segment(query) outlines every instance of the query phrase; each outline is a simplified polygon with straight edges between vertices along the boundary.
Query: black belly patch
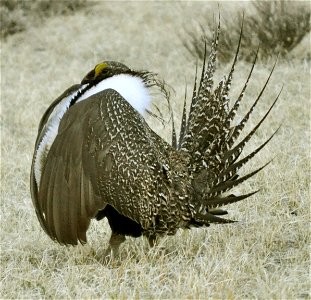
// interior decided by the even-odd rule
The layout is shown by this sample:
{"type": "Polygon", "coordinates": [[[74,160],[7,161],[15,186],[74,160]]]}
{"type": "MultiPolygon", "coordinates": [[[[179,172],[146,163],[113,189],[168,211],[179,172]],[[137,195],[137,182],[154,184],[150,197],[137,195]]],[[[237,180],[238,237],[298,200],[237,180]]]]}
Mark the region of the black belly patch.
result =
{"type": "Polygon", "coordinates": [[[142,234],[142,229],[141,225],[129,218],[121,214],[115,209],[112,206],[108,205],[104,209],[98,212],[95,219],[99,220],[104,219],[102,218],[107,217],[110,226],[112,230],[112,232],[116,233],[130,236],[135,237],[140,237],[142,234]]]}

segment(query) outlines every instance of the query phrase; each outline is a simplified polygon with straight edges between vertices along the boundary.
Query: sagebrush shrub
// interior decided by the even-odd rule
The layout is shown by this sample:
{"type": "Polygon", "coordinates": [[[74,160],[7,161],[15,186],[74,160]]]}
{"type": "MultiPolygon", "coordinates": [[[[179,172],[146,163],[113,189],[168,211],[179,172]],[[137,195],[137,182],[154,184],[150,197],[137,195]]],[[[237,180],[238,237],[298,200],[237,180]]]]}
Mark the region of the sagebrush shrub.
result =
{"type": "MultiPolygon", "coordinates": [[[[310,5],[305,2],[267,1],[259,1],[257,2],[252,2],[254,13],[249,15],[245,13],[243,24],[243,36],[240,54],[243,59],[247,61],[251,61],[254,51],[260,46],[259,58],[265,59],[278,54],[283,58],[294,48],[298,45],[301,41],[310,31],[310,5]]],[[[235,16],[231,16],[230,19],[221,20],[221,31],[219,51],[219,60],[223,62],[227,62],[231,60],[235,52],[240,33],[243,16],[243,12],[237,12],[235,16]]],[[[200,24],[201,31],[198,35],[195,31],[187,31],[188,40],[183,42],[184,46],[196,57],[199,56],[202,60],[204,53],[204,40],[209,44],[213,38],[211,33],[216,23],[209,18],[206,18],[206,25],[200,24]],[[207,32],[205,28],[210,29],[207,32]]]]}

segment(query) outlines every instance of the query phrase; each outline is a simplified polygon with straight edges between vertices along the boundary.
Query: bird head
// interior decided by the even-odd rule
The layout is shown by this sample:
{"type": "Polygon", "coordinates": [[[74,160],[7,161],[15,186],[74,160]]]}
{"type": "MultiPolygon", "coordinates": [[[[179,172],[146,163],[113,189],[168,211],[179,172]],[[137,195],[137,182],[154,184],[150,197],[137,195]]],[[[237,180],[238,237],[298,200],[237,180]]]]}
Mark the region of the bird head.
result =
{"type": "Polygon", "coordinates": [[[81,83],[82,85],[86,84],[90,87],[95,85],[104,80],[121,74],[128,75],[135,77],[141,78],[146,87],[158,86],[160,85],[160,81],[156,79],[156,74],[148,71],[134,70],[131,69],[125,65],[119,62],[113,61],[103,61],[95,66],[92,70],[88,72],[86,76],[82,79],[81,83]]]}
{"type": "Polygon", "coordinates": [[[121,63],[113,61],[105,61],[98,64],[82,79],[81,84],[87,84],[94,85],[101,81],[113,76],[121,74],[129,74],[133,73],[137,73],[132,71],[128,67],[121,63]]]}
{"type": "Polygon", "coordinates": [[[162,118],[150,112],[149,108],[151,100],[150,90],[148,89],[155,87],[157,91],[160,91],[160,94],[164,96],[169,104],[169,91],[167,86],[163,81],[158,78],[156,74],[148,71],[140,70],[134,70],[119,62],[113,61],[103,61],[95,66],[92,70],[87,73],[81,82],[81,88],[74,98],[72,100],[70,106],[77,102],[86,99],[92,95],[106,89],[111,88],[119,92],[124,99],[125,99],[141,114],[146,112],[162,120],[162,118]]]}

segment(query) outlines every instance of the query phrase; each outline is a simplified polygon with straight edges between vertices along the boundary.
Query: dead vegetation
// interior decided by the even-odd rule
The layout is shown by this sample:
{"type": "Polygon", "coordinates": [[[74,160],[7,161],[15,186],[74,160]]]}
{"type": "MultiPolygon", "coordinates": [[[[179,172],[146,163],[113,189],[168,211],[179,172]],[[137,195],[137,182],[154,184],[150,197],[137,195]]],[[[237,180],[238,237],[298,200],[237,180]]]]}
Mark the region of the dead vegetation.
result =
{"type": "MultiPolygon", "coordinates": [[[[249,62],[251,61],[255,50],[259,45],[260,49],[259,57],[263,60],[267,60],[274,56],[278,55],[282,58],[286,58],[294,48],[298,46],[301,42],[310,32],[310,4],[303,1],[279,1],[263,1],[251,2],[252,7],[246,10],[239,10],[231,14],[222,16],[222,39],[220,40],[219,55],[219,60],[223,62],[229,62],[234,55],[237,40],[239,36],[243,17],[245,15],[243,32],[242,49],[240,57],[249,62]]],[[[199,24],[199,30],[194,30],[187,27],[188,34],[183,37],[183,42],[186,48],[195,58],[199,57],[203,60],[204,50],[204,40],[209,45],[213,38],[211,29],[215,26],[213,16],[210,12],[206,12],[204,19],[199,24]]],[[[302,52],[300,59],[310,59],[310,51],[307,45],[303,54],[302,52]]]]}
{"type": "Polygon", "coordinates": [[[34,23],[41,24],[43,20],[49,17],[57,15],[69,15],[81,9],[86,8],[87,4],[86,0],[72,0],[58,1],[36,0],[29,1],[25,0],[2,0],[0,4],[1,32],[1,38],[23,31],[34,23]]]}

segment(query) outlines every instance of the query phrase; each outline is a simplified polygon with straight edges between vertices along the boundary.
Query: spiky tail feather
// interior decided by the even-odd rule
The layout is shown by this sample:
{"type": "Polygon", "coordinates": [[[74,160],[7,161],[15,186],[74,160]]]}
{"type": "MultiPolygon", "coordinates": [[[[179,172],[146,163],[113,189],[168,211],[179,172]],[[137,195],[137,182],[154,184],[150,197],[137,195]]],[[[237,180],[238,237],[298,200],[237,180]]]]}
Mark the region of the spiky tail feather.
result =
{"type": "Polygon", "coordinates": [[[237,112],[252,74],[258,56],[259,46],[256,52],[250,72],[240,94],[229,111],[229,93],[240,48],[243,30],[243,21],[242,25],[238,45],[231,69],[228,75],[219,84],[213,91],[213,79],[215,68],[220,29],[220,19],[214,34],[210,55],[207,61],[206,43],[201,77],[198,83],[196,73],[192,99],[188,119],[186,109],[186,98],[184,104],[179,141],[176,141],[176,134],[174,130],[174,146],[178,149],[189,153],[191,158],[188,167],[193,179],[193,186],[199,197],[199,208],[195,221],[203,224],[216,223],[228,223],[233,222],[216,216],[227,213],[217,207],[243,200],[259,192],[255,191],[242,195],[234,195],[224,196],[225,192],[242,183],[262,170],[268,163],[252,172],[239,178],[237,173],[239,169],[255,156],[272,138],[277,133],[278,129],[260,146],[242,159],[238,160],[245,146],[269,114],[279,98],[281,91],[267,112],[260,121],[243,140],[233,147],[235,142],[244,128],[250,116],[265,90],[274,70],[276,63],[274,65],[263,87],[254,103],[241,121],[236,126],[232,126],[232,122],[237,112]],[[199,179],[200,184],[196,184],[199,179]]]}

